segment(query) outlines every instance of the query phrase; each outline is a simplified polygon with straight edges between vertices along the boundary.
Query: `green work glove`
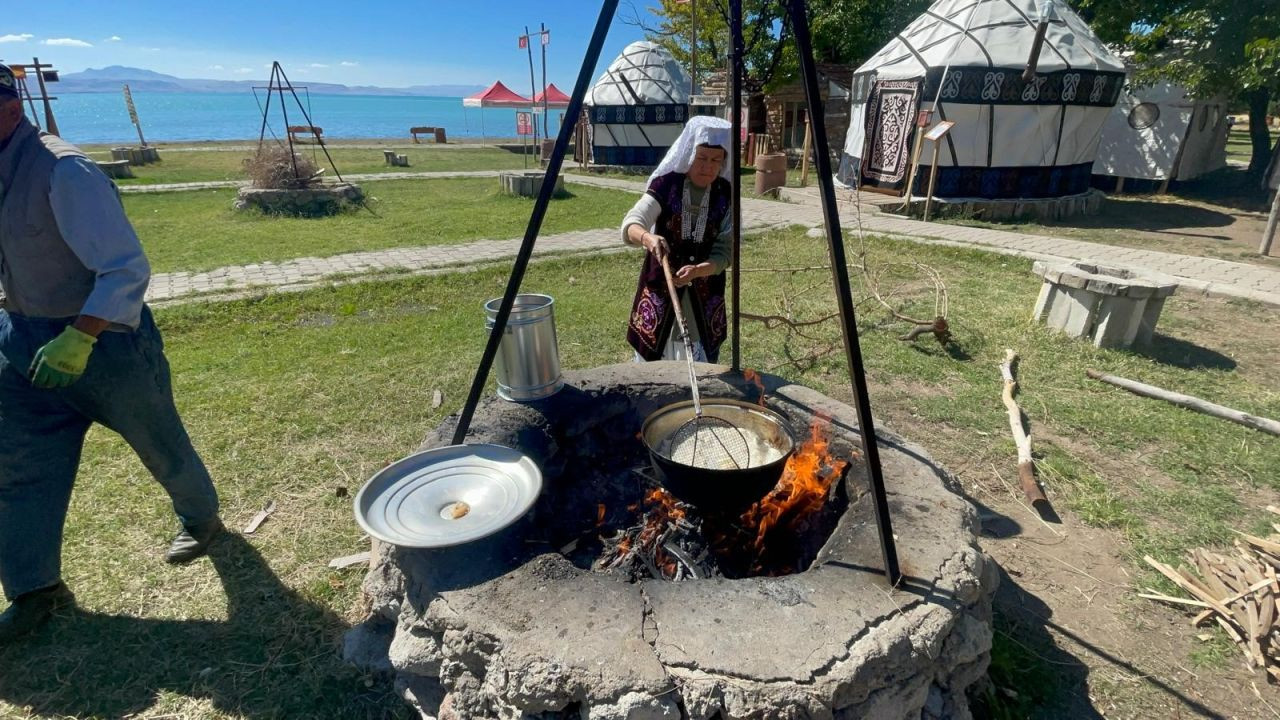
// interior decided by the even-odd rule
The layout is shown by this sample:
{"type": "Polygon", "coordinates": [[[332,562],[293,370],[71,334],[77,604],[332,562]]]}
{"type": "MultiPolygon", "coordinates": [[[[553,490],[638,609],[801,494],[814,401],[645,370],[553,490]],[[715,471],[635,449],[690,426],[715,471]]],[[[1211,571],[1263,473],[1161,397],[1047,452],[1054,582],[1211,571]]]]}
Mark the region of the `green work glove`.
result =
{"type": "Polygon", "coordinates": [[[29,370],[32,384],[38,388],[56,388],[67,387],[76,381],[84,372],[91,352],[97,338],[68,326],[62,333],[37,351],[29,370]]]}

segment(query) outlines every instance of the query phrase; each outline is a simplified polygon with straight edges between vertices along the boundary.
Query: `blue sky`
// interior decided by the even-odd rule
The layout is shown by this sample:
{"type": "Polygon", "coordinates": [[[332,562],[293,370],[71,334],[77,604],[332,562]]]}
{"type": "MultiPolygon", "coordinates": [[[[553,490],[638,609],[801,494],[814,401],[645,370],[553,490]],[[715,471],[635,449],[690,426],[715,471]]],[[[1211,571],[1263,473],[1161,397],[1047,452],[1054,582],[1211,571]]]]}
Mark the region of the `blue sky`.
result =
{"type": "MultiPolygon", "coordinates": [[[[225,79],[266,79],[272,59],[280,61],[293,79],[391,87],[432,84],[488,84],[498,78],[519,92],[528,92],[528,57],[516,44],[527,23],[533,31],[542,22],[552,31],[547,54],[547,79],[569,92],[578,71],[600,6],[589,0],[551,0],[544,2],[505,0],[438,1],[376,0],[362,3],[327,0],[225,0],[216,4],[189,0],[104,2],[100,0],[47,0],[14,5],[0,20],[0,59],[28,63],[34,55],[65,72],[115,65],[139,67],[181,77],[225,79]]],[[[628,43],[642,38],[642,30],[621,20],[658,3],[654,0],[622,0],[601,56],[600,71],[628,43]]],[[[541,58],[535,45],[536,82],[541,83],[541,58]]]]}

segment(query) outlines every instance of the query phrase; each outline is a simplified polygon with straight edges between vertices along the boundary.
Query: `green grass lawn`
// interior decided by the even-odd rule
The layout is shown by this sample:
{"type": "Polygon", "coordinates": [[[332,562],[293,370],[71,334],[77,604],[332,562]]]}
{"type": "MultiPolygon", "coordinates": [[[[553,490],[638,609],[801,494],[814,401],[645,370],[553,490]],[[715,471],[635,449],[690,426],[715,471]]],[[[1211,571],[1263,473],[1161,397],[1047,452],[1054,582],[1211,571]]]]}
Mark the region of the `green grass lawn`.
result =
{"type": "MultiPolygon", "coordinates": [[[[332,165],[323,151],[314,146],[299,146],[298,152],[326,169],[325,178],[335,177],[333,165],[342,174],[393,172],[458,171],[511,169],[524,167],[524,160],[521,155],[493,147],[439,148],[429,145],[400,145],[387,148],[409,157],[409,168],[386,166],[383,150],[375,148],[328,147],[332,165]]],[[[120,185],[218,181],[248,179],[243,170],[243,161],[253,154],[248,150],[160,150],[161,162],[132,168],[136,178],[117,180],[120,185]]],[[[98,160],[110,160],[110,150],[90,151],[91,157],[98,160]]]]}
{"type": "MultiPolygon", "coordinates": [[[[362,209],[323,219],[273,217],[231,209],[236,190],[221,189],[173,193],[124,195],[125,206],[156,272],[205,270],[223,266],[398,247],[451,244],[483,239],[505,239],[523,236],[534,200],[502,194],[497,178],[455,178],[451,179],[366,182],[362,186],[376,215],[362,209]]],[[[632,193],[574,184],[566,197],[552,200],[541,229],[542,235],[615,225],[636,200],[632,193]]]]}
{"type": "MultiPolygon", "coordinates": [[[[1247,128],[1237,128],[1230,129],[1226,147],[1226,153],[1229,160],[1245,164],[1250,162],[1252,155],[1252,145],[1247,128]]],[[[1273,148],[1280,135],[1280,130],[1272,129],[1270,133],[1273,148]]]]}
{"type": "MultiPolygon", "coordinates": [[[[213,559],[176,569],[160,557],[176,526],[164,496],[121,440],[97,428],[90,435],[68,525],[64,575],[80,597],[83,612],[0,654],[0,715],[119,717],[131,713],[200,717],[380,717],[406,713],[386,686],[340,665],[336,648],[340,631],[359,616],[360,569],[329,570],[327,561],[368,547],[352,518],[351,494],[383,464],[414,450],[428,429],[459,409],[483,345],[483,302],[502,293],[507,270],[491,266],[472,272],[356,284],[233,302],[176,306],[158,310],[184,419],[221,489],[227,523],[240,528],[269,500],[279,509],[252,538],[223,543],[213,559]],[[430,407],[436,389],[445,395],[441,408],[430,407]]],[[[1022,403],[1033,423],[1041,473],[1058,507],[1069,508],[1090,524],[1114,529],[1128,541],[1135,576],[1147,577],[1136,558],[1147,552],[1169,562],[1193,544],[1229,545],[1232,528],[1263,529],[1263,505],[1278,498],[1280,445],[1255,431],[1135,396],[1085,378],[1088,366],[1272,417],[1280,416],[1280,335],[1256,306],[1175,297],[1166,307],[1157,344],[1144,352],[1101,350],[1045,332],[1027,322],[1038,284],[1028,262],[975,252],[871,239],[873,264],[915,259],[943,270],[958,345],[947,353],[931,341],[908,344],[895,339],[904,330],[870,304],[860,304],[872,403],[880,422],[924,444],[948,468],[994,468],[1009,481],[1017,477],[996,365],[1008,346],[1021,352],[1022,403]]],[[[624,361],[633,355],[622,337],[640,257],[627,254],[560,259],[532,264],[523,289],[554,294],[562,363],[568,369],[624,361]]],[[[849,384],[835,324],[806,327],[807,340],[743,321],[744,366],[772,370],[847,401],[849,384]]],[[[798,320],[829,314],[833,301],[826,271],[744,273],[744,310],[766,314],[788,306],[798,320]]],[[[796,229],[747,239],[743,264],[752,269],[824,265],[826,247],[796,229]]],[[[887,269],[882,286],[898,286],[907,312],[931,313],[933,293],[903,265],[887,269]]]]}

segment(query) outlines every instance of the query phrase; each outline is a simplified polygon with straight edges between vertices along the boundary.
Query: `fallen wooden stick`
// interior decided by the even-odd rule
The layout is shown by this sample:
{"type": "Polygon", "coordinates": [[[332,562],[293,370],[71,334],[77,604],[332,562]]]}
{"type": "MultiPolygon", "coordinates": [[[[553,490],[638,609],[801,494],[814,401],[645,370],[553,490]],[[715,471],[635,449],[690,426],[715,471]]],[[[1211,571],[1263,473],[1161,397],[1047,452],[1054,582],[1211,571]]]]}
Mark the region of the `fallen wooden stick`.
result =
{"type": "Polygon", "coordinates": [[[1170,596],[1157,593],[1151,589],[1146,593],[1137,593],[1137,597],[1160,601],[1174,604],[1187,605],[1203,608],[1208,608],[1208,604],[1198,600],[1170,596]]]}
{"type": "Polygon", "coordinates": [[[1039,510],[1039,504],[1049,504],[1036,479],[1033,462],[1030,437],[1022,424],[1022,412],[1014,397],[1018,387],[1017,381],[1013,373],[1013,365],[1017,359],[1017,354],[1011,349],[1006,349],[1005,359],[1000,368],[1004,382],[1002,398],[1007,410],[1011,431],[1017,448],[1018,472],[1021,487],[1029,502],[1039,510]]]}
{"type": "Polygon", "coordinates": [[[371,554],[370,550],[334,559],[328,563],[328,567],[335,569],[342,569],[360,564],[368,564],[370,560],[371,554]]]}
{"type": "Polygon", "coordinates": [[[1234,618],[1233,613],[1220,603],[1208,592],[1197,584],[1193,583],[1170,567],[1161,563],[1150,556],[1144,556],[1144,561],[1190,594],[1218,612],[1224,618],[1234,618]]]}
{"type": "Polygon", "coordinates": [[[1244,533],[1237,530],[1233,530],[1252,546],[1274,555],[1280,554],[1280,543],[1273,542],[1244,533]]]}
{"type": "Polygon", "coordinates": [[[251,534],[255,532],[269,516],[275,512],[276,508],[275,502],[271,499],[262,510],[257,513],[245,527],[242,532],[245,534],[251,534]]]}
{"type": "Polygon", "coordinates": [[[1086,373],[1090,378],[1111,384],[1139,395],[1163,400],[1178,406],[1215,417],[1230,421],[1280,437],[1280,421],[1256,416],[1195,397],[1166,390],[1157,387],[1088,369],[1086,373]]]}

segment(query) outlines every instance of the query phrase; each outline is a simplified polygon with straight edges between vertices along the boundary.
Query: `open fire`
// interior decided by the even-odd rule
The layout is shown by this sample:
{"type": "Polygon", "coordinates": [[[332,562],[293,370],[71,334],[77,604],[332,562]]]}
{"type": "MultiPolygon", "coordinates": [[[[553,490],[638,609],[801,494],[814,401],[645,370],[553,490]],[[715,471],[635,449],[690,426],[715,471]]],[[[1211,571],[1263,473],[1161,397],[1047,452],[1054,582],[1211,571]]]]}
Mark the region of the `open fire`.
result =
{"type": "MultiPolygon", "coordinates": [[[[848,468],[850,462],[832,455],[829,437],[830,419],[818,414],[810,425],[809,435],[788,460],[779,483],[765,497],[735,518],[703,513],[667,493],[647,472],[635,471],[652,484],[641,502],[628,507],[629,517],[637,517],[634,524],[615,530],[604,529],[601,535],[602,552],[592,566],[595,571],[618,572],[633,581],[648,578],[676,581],[714,577],[778,576],[805,570],[829,534],[843,508],[832,490],[848,468]]],[[[607,508],[599,506],[597,527],[602,526],[607,508]]]]}

